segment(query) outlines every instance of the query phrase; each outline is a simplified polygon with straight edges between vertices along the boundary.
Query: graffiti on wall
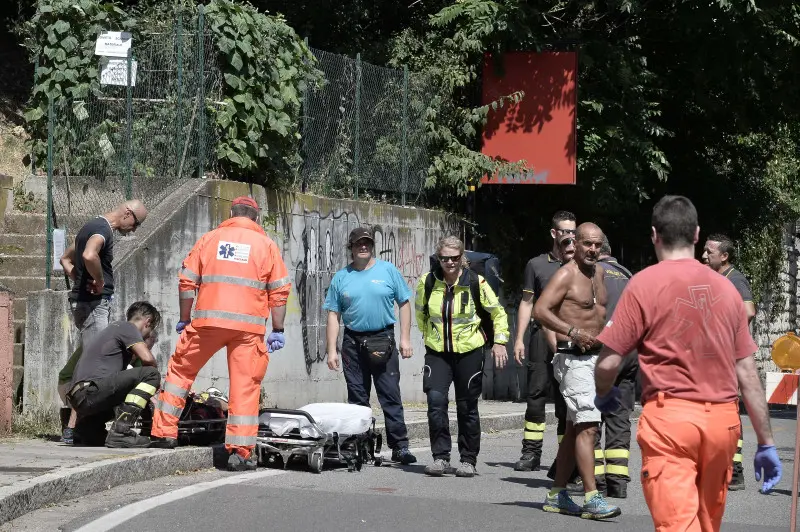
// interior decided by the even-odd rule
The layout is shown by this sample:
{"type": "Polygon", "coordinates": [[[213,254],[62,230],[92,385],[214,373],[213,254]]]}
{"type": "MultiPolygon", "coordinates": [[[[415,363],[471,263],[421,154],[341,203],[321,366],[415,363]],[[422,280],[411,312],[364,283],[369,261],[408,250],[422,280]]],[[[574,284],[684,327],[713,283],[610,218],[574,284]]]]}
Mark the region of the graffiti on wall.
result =
{"type": "Polygon", "coordinates": [[[346,266],[351,260],[347,239],[351,230],[361,225],[371,225],[375,235],[375,253],[378,258],[394,263],[398,268],[412,289],[416,286],[417,279],[429,268],[428,258],[441,234],[439,228],[421,229],[369,222],[353,212],[323,213],[316,211],[307,211],[302,214],[293,214],[285,218],[288,242],[286,262],[291,271],[299,303],[306,371],[310,374],[313,365],[326,361],[327,312],[323,308],[328,289],[335,272],[346,266]]]}

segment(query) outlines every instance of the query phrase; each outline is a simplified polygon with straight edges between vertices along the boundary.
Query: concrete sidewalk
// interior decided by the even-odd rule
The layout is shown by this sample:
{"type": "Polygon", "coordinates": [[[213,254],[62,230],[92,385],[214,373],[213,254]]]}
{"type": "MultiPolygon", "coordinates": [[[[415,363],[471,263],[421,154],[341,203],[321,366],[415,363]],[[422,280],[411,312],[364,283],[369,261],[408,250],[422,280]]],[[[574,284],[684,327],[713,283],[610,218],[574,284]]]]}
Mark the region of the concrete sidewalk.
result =
{"type": "MultiPolygon", "coordinates": [[[[51,504],[106,490],[119,485],[143,481],[182,472],[206,469],[214,466],[214,449],[210,447],[183,447],[176,450],[91,448],[70,446],[38,439],[21,439],[10,438],[0,440],[0,525],[24,514],[51,504]]],[[[479,408],[481,416],[481,429],[485,432],[519,429],[521,435],[524,419],[525,403],[481,401],[479,408]]],[[[427,409],[424,404],[407,404],[404,409],[410,440],[428,440],[427,409]]],[[[457,434],[455,404],[451,401],[450,408],[451,434],[457,434]]],[[[383,432],[383,416],[379,406],[373,407],[379,432],[383,432]]],[[[553,405],[547,405],[547,424],[555,424],[553,405]]],[[[384,443],[382,455],[389,457],[384,443]]]]}

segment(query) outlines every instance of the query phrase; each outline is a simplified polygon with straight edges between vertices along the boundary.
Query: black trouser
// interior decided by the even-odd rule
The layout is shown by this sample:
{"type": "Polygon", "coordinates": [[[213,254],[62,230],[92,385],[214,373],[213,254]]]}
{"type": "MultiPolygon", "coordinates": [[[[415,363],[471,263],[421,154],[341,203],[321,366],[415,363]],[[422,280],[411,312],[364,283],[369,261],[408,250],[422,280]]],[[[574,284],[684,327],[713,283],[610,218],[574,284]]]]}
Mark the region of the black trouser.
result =
{"type": "Polygon", "coordinates": [[[347,385],[348,403],[369,407],[372,383],[374,379],[376,394],[384,414],[387,444],[391,449],[408,448],[407,429],[405,423],[400,388],[399,354],[395,344],[393,330],[389,329],[374,333],[364,333],[345,329],[342,346],[343,371],[347,385]],[[392,339],[392,350],[385,364],[377,365],[369,360],[369,355],[361,349],[359,341],[362,337],[376,334],[390,334],[392,339]]]}
{"type": "Polygon", "coordinates": [[[161,378],[158,370],[151,366],[143,366],[119,372],[108,377],[83,381],[74,385],[68,395],[71,406],[75,409],[78,415],[76,430],[82,443],[89,445],[103,445],[106,437],[105,423],[114,417],[114,407],[128,405],[138,407],[141,411],[159,387],[161,378]]]}
{"type": "Polygon", "coordinates": [[[555,412],[557,419],[557,435],[559,444],[566,430],[566,407],[563,397],[560,392],[558,383],[554,377],[552,363],[553,353],[548,346],[544,331],[535,324],[529,339],[527,367],[528,373],[527,408],[525,414],[525,425],[522,446],[522,454],[541,458],[546,419],[545,408],[548,399],[552,394],[555,406],[555,412]]]}
{"type": "Polygon", "coordinates": [[[485,353],[484,346],[464,354],[435,352],[427,347],[423,374],[423,391],[427,394],[429,433],[433,458],[450,461],[451,443],[448,410],[448,394],[452,383],[455,387],[458,429],[458,447],[461,461],[476,465],[477,457],[480,450],[480,421],[478,409],[478,401],[482,391],[482,387],[485,353]]]}
{"type": "Polygon", "coordinates": [[[609,491],[623,489],[630,480],[628,464],[630,453],[631,429],[631,414],[634,408],[636,380],[639,368],[637,355],[633,354],[626,357],[623,361],[615,385],[620,389],[620,408],[609,414],[602,414],[603,425],[598,431],[595,446],[595,476],[599,487],[605,486],[609,491]],[[601,443],[603,426],[605,427],[605,451],[601,443]]]}

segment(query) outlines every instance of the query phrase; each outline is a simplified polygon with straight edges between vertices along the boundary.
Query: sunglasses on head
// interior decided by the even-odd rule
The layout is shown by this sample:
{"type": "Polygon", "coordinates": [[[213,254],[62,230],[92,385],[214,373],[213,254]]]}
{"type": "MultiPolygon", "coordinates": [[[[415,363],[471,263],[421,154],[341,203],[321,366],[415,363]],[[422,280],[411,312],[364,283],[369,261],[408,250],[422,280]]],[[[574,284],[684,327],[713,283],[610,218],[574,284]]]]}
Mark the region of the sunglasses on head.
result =
{"type": "Polygon", "coordinates": [[[462,255],[460,253],[459,255],[453,256],[443,256],[439,255],[438,258],[441,262],[457,262],[461,260],[462,255]]]}

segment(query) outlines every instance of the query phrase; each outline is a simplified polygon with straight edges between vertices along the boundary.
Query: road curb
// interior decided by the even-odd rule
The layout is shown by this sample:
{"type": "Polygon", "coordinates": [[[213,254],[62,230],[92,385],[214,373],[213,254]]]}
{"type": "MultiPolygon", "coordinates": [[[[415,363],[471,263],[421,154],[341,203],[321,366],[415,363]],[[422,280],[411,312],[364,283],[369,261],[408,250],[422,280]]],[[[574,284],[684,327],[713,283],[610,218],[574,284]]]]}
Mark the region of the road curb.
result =
{"type": "Polygon", "coordinates": [[[173,450],[163,450],[122,458],[104,460],[62,469],[0,488],[0,524],[10,521],[28,513],[52,504],[107,490],[120,485],[148,480],[174,474],[180,471],[192,471],[213,467],[213,449],[209,447],[187,447],[173,450]]]}
{"type": "MultiPolygon", "coordinates": [[[[495,432],[518,429],[522,431],[524,424],[524,413],[506,413],[502,414],[480,414],[481,431],[485,433],[488,432],[495,432]]],[[[424,440],[429,439],[428,424],[426,420],[406,422],[409,440],[424,440]]],[[[451,435],[458,434],[458,429],[457,420],[455,414],[451,412],[450,417],[450,431],[451,435]]],[[[552,411],[546,411],[546,416],[545,423],[548,425],[556,425],[557,421],[556,414],[552,411]]],[[[386,448],[385,429],[384,424],[376,424],[376,430],[383,435],[384,449],[386,448]]],[[[641,411],[641,406],[636,404],[630,418],[634,420],[639,418],[641,411]]]]}
{"type": "MultiPolygon", "coordinates": [[[[120,485],[150,480],[184,471],[195,471],[214,467],[215,448],[211,447],[184,447],[173,450],[161,450],[120,458],[114,458],[62,469],[36,477],[17,482],[9,486],[0,487],[0,525],[21,516],[49,505],[107,490],[120,485]]],[[[491,432],[523,428],[525,413],[501,414],[483,414],[480,419],[482,432],[491,432]]],[[[427,440],[429,436],[427,420],[407,422],[409,440],[427,440]]],[[[456,435],[458,430],[456,417],[452,415],[450,421],[451,434],[456,435]]],[[[555,412],[546,412],[546,424],[551,425],[556,423],[555,412]]],[[[642,408],[637,405],[631,417],[637,419],[642,408]]],[[[376,430],[385,436],[384,425],[376,425],[376,430]]]]}

